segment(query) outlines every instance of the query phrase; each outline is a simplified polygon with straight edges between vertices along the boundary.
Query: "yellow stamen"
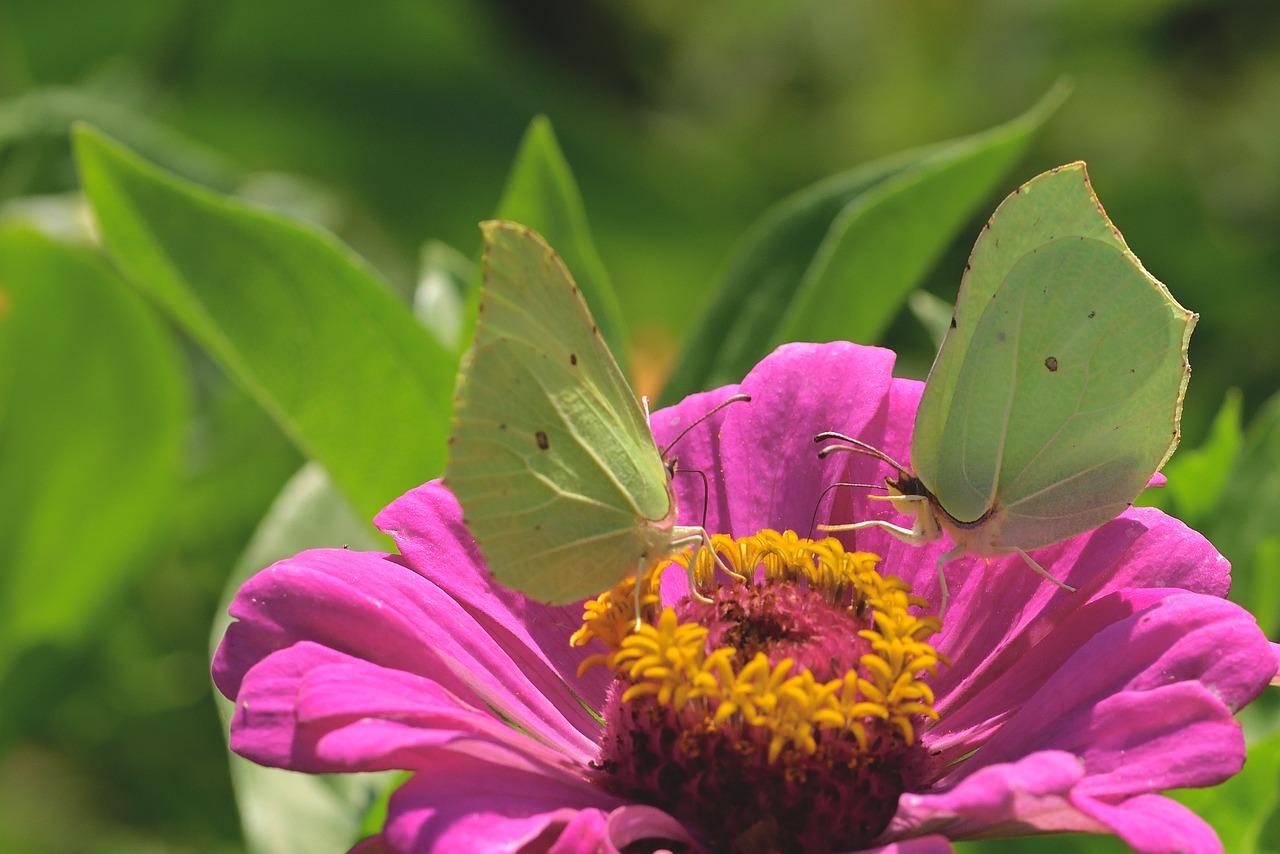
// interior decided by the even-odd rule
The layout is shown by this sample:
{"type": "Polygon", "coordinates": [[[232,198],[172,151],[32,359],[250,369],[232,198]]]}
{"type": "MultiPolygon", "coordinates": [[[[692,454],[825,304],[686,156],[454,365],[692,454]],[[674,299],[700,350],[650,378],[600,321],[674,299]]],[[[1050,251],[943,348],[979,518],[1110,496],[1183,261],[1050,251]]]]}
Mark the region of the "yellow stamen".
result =
{"type": "MultiPolygon", "coordinates": [[[[636,625],[633,578],[585,605],[583,627],[571,638],[575,647],[599,639],[608,651],[587,657],[579,671],[604,663],[630,683],[621,698],[624,703],[647,696],[679,713],[690,712],[708,728],[735,723],[760,729],[767,739],[770,763],[789,750],[813,756],[824,734],[848,733],[864,751],[868,742],[868,725],[887,726],[911,744],[920,720],[937,720],[932,691],[921,677],[946,660],[926,641],[942,627],[938,618],[913,615],[908,609],[927,605],[899,578],[878,574],[878,555],[848,552],[832,537],[818,542],[766,529],[753,537],[712,536],[712,544],[733,572],[751,585],[759,571],[764,580],[803,584],[832,604],[843,605],[868,627],[857,633],[872,650],[860,658],[861,672],[850,671],[844,677],[822,682],[789,658],[772,665],[763,651],[736,667],[739,651],[728,646],[707,650],[707,629],[694,623],[680,623],[673,608],[663,609],[654,624],[636,625]]],[[[692,575],[700,589],[710,589],[715,582],[715,561],[705,548],[695,557],[687,552],[670,561],[684,567],[696,560],[692,575]]],[[[642,612],[658,608],[660,567],[643,579],[642,612]]]]}

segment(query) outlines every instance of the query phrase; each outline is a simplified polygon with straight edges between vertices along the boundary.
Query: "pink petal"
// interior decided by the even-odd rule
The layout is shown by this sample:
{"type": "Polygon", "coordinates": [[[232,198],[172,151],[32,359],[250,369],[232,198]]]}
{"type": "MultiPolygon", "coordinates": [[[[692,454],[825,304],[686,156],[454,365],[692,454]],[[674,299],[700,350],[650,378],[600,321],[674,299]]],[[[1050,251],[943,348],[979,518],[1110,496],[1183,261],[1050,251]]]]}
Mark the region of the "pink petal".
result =
{"type": "MultiPolygon", "coordinates": [[[[381,666],[431,678],[462,701],[478,708],[492,707],[536,737],[583,762],[594,754],[599,725],[551,667],[510,633],[490,634],[469,612],[434,583],[384,555],[323,548],[302,553],[258,573],[242,587],[229,609],[238,622],[231,624],[215,657],[213,677],[224,694],[235,699],[246,670],[275,651],[305,640],[381,666]]],[[[467,566],[451,568],[465,573],[467,566]]]]}
{"type": "Polygon", "coordinates": [[[742,410],[757,405],[754,401],[733,404],[708,417],[712,409],[739,391],[738,386],[734,385],[692,395],[673,406],[651,413],[650,424],[658,447],[667,449],[668,461],[675,460],[675,472],[671,480],[677,499],[679,524],[701,526],[711,533],[724,533],[729,531],[732,519],[728,493],[719,482],[721,471],[720,457],[723,425],[726,419],[748,417],[742,410]],[[693,429],[668,448],[680,433],[704,416],[708,416],[693,429]],[[700,471],[706,478],[706,489],[702,478],[695,473],[700,471]]]}
{"type": "Polygon", "coordinates": [[[451,854],[455,852],[511,852],[528,846],[571,854],[601,851],[607,838],[609,813],[624,804],[588,783],[455,753],[441,756],[430,772],[416,775],[391,797],[384,835],[394,851],[416,854],[451,854]]]}
{"type": "MultiPolygon", "coordinates": [[[[707,501],[707,530],[741,536],[766,527],[809,534],[822,491],[835,479],[829,475],[836,467],[819,459],[813,437],[824,430],[840,430],[856,434],[883,432],[887,419],[886,398],[889,392],[894,354],[887,350],[843,343],[823,345],[793,344],[780,347],[754,368],[735,390],[752,395],[752,402],[732,405],[681,439],[673,449],[683,469],[697,469],[706,473],[714,493],[707,501]]],[[[666,443],[716,400],[723,399],[732,389],[721,389],[709,398],[701,394],[653,414],[652,425],[659,444],[666,443]]],[[[677,481],[682,524],[701,524],[703,500],[701,480],[690,475],[677,481]]]]}
{"type": "Polygon", "coordinates": [[[1079,832],[1105,832],[1106,825],[1080,811],[1071,801],[1071,792],[1084,776],[1083,763],[1071,754],[1059,751],[1047,751],[1027,756],[1014,763],[986,767],[960,781],[953,789],[937,794],[903,794],[899,802],[899,810],[882,838],[894,839],[931,833],[943,834],[952,840],[1022,835],[1030,828],[1046,831],[1079,832]]]}
{"type": "MultiPolygon", "coordinates": [[[[944,707],[983,689],[991,677],[1038,643],[1057,625],[1068,620],[1087,603],[1120,589],[1155,588],[1182,589],[1223,598],[1230,584],[1229,564],[1200,534],[1154,508],[1134,508],[1092,532],[1034,553],[1044,568],[1079,589],[1074,593],[1059,589],[1026,566],[1018,556],[988,562],[965,558],[946,565],[952,594],[939,647],[957,666],[942,672],[933,687],[940,696],[947,696],[944,707]]],[[[886,558],[884,570],[892,573],[897,568],[886,558]]],[[[924,588],[933,589],[933,584],[917,579],[924,588]]]]}
{"type": "Polygon", "coordinates": [[[647,805],[630,805],[616,809],[608,818],[604,854],[620,854],[633,846],[641,847],[656,840],[672,843],[681,849],[702,850],[681,823],[666,812],[647,805]]]}
{"type": "Polygon", "coordinates": [[[1221,854],[1223,847],[1215,832],[1207,823],[1188,808],[1170,799],[1156,795],[1142,795],[1117,803],[1110,803],[1078,795],[1075,800],[1082,810],[1100,820],[1139,854],[1221,854]]]}
{"type": "Polygon", "coordinates": [[[1274,664],[1250,614],[1231,603],[1213,597],[1172,591],[1134,590],[1114,594],[1078,610],[1034,645],[1005,656],[1002,672],[964,702],[956,702],[924,738],[941,766],[981,745],[977,755],[954,768],[942,787],[986,765],[1005,763],[1042,750],[1063,749],[1083,758],[1090,779],[1085,791],[1112,796],[1183,786],[1213,785],[1237,771],[1243,758],[1243,741],[1232,713],[1258,694],[1270,678],[1274,664]]]}
{"type": "Polygon", "coordinates": [[[433,681],[401,671],[389,670],[305,641],[269,656],[247,675],[238,696],[230,744],[236,752],[265,765],[318,773],[398,769],[417,770],[431,763],[435,751],[445,748],[468,750],[476,740],[490,742],[523,757],[520,761],[562,766],[577,771],[561,754],[537,742],[488,713],[463,704],[433,681]]]}
{"type": "Polygon", "coordinates": [[[579,677],[576,668],[588,652],[569,646],[568,639],[582,624],[581,605],[552,606],[533,600],[496,582],[484,567],[482,556],[462,520],[461,509],[453,495],[437,481],[432,481],[397,498],[375,518],[375,524],[394,539],[408,565],[454,597],[486,632],[497,637],[511,636],[519,643],[509,644],[514,658],[525,657],[538,670],[550,669],[590,708],[601,708],[609,679],[606,669],[596,668],[579,677]]]}

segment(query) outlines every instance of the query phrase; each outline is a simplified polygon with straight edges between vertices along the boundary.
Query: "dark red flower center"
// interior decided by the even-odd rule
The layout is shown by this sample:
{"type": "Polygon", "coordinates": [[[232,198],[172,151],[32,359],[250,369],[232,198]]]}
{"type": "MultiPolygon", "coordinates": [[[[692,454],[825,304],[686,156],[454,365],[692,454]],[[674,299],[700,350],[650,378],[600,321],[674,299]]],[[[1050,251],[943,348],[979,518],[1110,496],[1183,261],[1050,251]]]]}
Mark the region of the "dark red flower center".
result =
{"type": "MultiPolygon", "coordinates": [[[[701,829],[708,849],[727,852],[818,852],[846,850],[868,844],[886,828],[896,809],[899,795],[910,788],[926,758],[915,737],[920,723],[935,716],[931,691],[919,677],[937,666],[937,654],[925,640],[940,628],[937,619],[915,617],[907,608],[921,604],[899,579],[878,575],[875,555],[844,552],[834,539],[818,543],[766,530],[748,539],[715,538],[717,551],[746,579],[720,583],[701,601],[689,597],[635,627],[632,587],[627,583],[589,606],[577,643],[600,637],[612,651],[584,664],[605,663],[617,672],[603,714],[605,728],[596,765],[602,784],[621,795],[659,807],[701,829]]],[[[646,580],[651,589],[641,608],[656,612],[656,580],[646,580]]],[[[693,573],[700,578],[712,577],[709,565],[693,573]]]]}

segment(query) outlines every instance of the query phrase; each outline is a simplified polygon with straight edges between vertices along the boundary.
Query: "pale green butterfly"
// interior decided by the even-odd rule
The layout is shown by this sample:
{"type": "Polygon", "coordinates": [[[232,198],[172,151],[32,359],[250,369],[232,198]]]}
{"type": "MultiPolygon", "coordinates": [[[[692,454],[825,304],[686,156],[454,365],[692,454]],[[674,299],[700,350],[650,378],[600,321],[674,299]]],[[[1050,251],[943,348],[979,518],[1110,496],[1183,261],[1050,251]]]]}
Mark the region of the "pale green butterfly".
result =
{"type": "Polygon", "coordinates": [[[599,333],[589,311],[563,262],[537,233],[516,223],[493,221],[480,224],[484,237],[484,292],[474,342],[460,369],[445,482],[462,506],[465,521],[496,579],[543,602],[568,603],[604,592],[633,570],[639,575],[659,561],[692,545],[710,545],[704,529],[676,525],[677,507],[663,453],[655,446],[645,413],[599,333]]]}
{"type": "Polygon", "coordinates": [[[875,456],[895,468],[899,476],[885,480],[897,509],[916,518],[910,530],[879,519],[829,527],[832,531],[879,527],[914,545],[948,535],[956,546],[937,561],[942,604],[947,600],[943,564],[963,553],[986,558],[1019,553],[1032,568],[1066,588],[1026,553],[1099,527],[1127,508],[1175,450],[1188,377],[1187,344],[1198,315],[1183,308],[1134,256],[1094,195],[1083,163],[1073,163],[1040,175],[1019,188],[1000,205],[979,236],[966,269],[951,324],[927,380],[913,427],[910,469],[859,440],[833,433],[820,434],[814,441],[841,440],[821,452],[852,451],[875,456]]]}

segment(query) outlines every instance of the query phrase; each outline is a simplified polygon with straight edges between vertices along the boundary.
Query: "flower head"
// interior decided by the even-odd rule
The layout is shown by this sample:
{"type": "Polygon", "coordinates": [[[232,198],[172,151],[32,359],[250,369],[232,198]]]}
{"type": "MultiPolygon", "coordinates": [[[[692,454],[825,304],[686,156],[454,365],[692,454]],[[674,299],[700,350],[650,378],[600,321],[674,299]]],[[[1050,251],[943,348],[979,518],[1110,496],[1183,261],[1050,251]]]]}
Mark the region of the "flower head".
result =
{"type": "MultiPolygon", "coordinates": [[[[836,343],[783,347],[755,368],[740,386],[753,402],[722,410],[679,442],[679,469],[700,469],[708,479],[676,476],[682,524],[704,524],[743,581],[694,567],[706,602],[688,596],[687,573],[667,568],[658,584],[641,578],[643,628],[635,629],[630,583],[583,606],[554,607],[535,602],[492,582],[447,490],[432,482],[398,499],[375,520],[397,542],[398,555],[316,549],[277,563],[245,583],[213,668],[218,687],[236,702],[231,747],[262,764],[318,773],[404,769],[413,775],[392,795],[385,828],[366,848],[400,852],[685,850],[948,851],[949,840],[1056,831],[1114,832],[1139,851],[1217,851],[1217,837],[1195,814],[1156,793],[1166,788],[1212,785],[1240,770],[1245,748],[1234,714],[1276,673],[1275,655],[1248,613],[1224,600],[1230,567],[1202,537],[1154,509],[1132,509],[1095,531],[1036,553],[1075,593],[1055,587],[1014,559],[949,563],[951,598],[943,625],[923,605],[936,597],[935,562],[947,544],[908,547],[873,529],[824,541],[814,523],[886,516],[893,509],[837,482],[874,483],[877,463],[857,456],[819,461],[811,437],[827,429],[855,435],[900,458],[905,455],[920,383],[891,379],[891,352],[836,343]]],[[[652,417],[659,445],[732,393],[736,386],[695,396],[652,417]]]]}

